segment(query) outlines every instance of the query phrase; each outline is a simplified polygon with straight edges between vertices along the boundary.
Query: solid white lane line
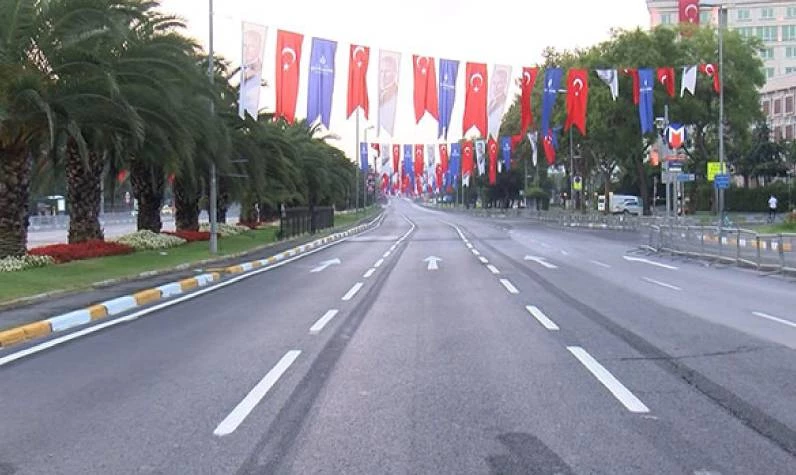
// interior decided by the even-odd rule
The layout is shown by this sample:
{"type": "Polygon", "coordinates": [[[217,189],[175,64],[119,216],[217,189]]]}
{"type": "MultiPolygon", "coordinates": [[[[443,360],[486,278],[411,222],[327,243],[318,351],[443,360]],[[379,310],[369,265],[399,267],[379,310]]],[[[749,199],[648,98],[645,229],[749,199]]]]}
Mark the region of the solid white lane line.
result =
{"type": "Polygon", "coordinates": [[[568,256],[569,254],[570,253],[564,250],[560,250],[560,253],[565,256],[568,256]]]}
{"type": "Polygon", "coordinates": [[[756,311],[752,313],[756,316],[763,318],[783,324],[789,326],[796,328],[796,322],[791,321],[780,318],[761,312],[756,311]]]}
{"type": "Polygon", "coordinates": [[[591,263],[604,268],[611,268],[611,266],[607,264],[603,263],[599,261],[594,260],[590,260],[591,263]]]}
{"type": "Polygon", "coordinates": [[[505,288],[506,288],[509,293],[514,294],[519,294],[519,290],[507,279],[500,279],[500,281],[505,288]]]}
{"type": "Polygon", "coordinates": [[[546,261],[544,258],[535,256],[525,256],[524,260],[528,261],[532,261],[537,263],[548,269],[555,269],[559,268],[557,266],[546,261]]]}
{"type": "Polygon", "coordinates": [[[375,262],[374,266],[375,268],[379,268],[384,262],[384,259],[382,258],[375,262]]]}
{"type": "Polygon", "coordinates": [[[352,299],[356,294],[363,286],[363,282],[357,282],[342,298],[343,301],[348,301],[352,299]]]}
{"type": "Polygon", "coordinates": [[[298,357],[302,352],[299,350],[290,350],[280,360],[246,396],[218,426],[213,433],[217,436],[224,436],[233,433],[243,421],[276,383],[279,379],[298,357]]]}
{"type": "Polygon", "coordinates": [[[489,263],[488,259],[482,256],[480,256],[479,259],[483,264],[487,264],[489,263]]]}
{"type": "Polygon", "coordinates": [[[530,305],[526,306],[526,310],[543,326],[548,330],[554,331],[558,331],[559,327],[550,319],[538,308],[535,306],[530,305]]]}
{"type": "Polygon", "coordinates": [[[601,383],[630,411],[636,413],[646,413],[650,410],[629,390],[615,377],[604,367],[591,356],[587,351],[580,347],[574,346],[566,347],[598,380],[601,383]]]}
{"type": "Polygon", "coordinates": [[[674,285],[663,282],[653,279],[646,277],[642,277],[643,280],[649,283],[655,284],[672,290],[678,291],[682,291],[682,288],[679,287],[674,285]]]}
{"type": "Polygon", "coordinates": [[[631,262],[636,262],[643,263],[666,269],[673,270],[678,270],[678,267],[669,265],[654,261],[644,258],[640,258],[629,256],[623,256],[624,259],[631,262]]]}
{"type": "Polygon", "coordinates": [[[376,269],[374,268],[370,268],[363,276],[363,278],[369,278],[374,274],[376,269]]]}
{"type": "Polygon", "coordinates": [[[310,333],[316,334],[323,330],[324,327],[337,315],[338,311],[337,309],[331,309],[324,314],[320,319],[316,321],[310,329],[310,333]]]}
{"type": "Polygon", "coordinates": [[[486,267],[494,274],[499,274],[500,272],[494,265],[490,264],[486,267]]]}
{"type": "Polygon", "coordinates": [[[471,251],[474,255],[479,256],[480,254],[481,253],[477,250],[475,249],[471,249],[473,250],[471,251]]]}
{"type": "Polygon", "coordinates": [[[383,256],[385,258],[389,257],[391,253],[392,252],[388,251],[384,253],[383,256]]]}
{"type": "Polygon", "coordinates": [[[468,249],[473,249],[473,245],[471,243],[467,242],[466,245],[468,249]]]}

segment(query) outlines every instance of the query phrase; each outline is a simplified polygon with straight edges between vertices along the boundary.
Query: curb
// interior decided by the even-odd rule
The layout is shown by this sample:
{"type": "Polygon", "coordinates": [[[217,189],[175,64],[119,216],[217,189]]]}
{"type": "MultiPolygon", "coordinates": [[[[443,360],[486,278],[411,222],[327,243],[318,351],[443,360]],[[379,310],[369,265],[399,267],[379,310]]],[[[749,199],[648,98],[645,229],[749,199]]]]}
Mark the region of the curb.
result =
{"type": "Polygon", "coordinates": [[[239,274],[276,263],[305,253],[313,249],[367,230],[382,219],[383,212],[369,222],[292,248],[270,257],[229,266],[215,272],[211,272],[150,288],[46,319],[0,331],[0,350],[5,348],[67,330],[99,320],[126,312],[162,300],[186,293],[194,289],[206,286],[221,279],[224,274],[229,275],[239,274]]]}

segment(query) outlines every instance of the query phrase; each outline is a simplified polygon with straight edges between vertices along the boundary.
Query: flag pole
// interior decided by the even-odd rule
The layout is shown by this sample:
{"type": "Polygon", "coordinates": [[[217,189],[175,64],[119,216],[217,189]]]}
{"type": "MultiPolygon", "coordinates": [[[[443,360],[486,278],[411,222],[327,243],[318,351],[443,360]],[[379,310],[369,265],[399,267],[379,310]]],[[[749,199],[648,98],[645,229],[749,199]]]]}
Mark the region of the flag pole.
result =
{"type": "Polygon", "coordinates": [[[360,111],[359,107],[357,107],[355,120],[356,128],[355,138],[356,142],[355,149],[355,167],[356,171],[355,184],[355,210],[358,211],[359,209],[359,170],[361,166],[360,147],[359,139],[360,127],[360,111]]]}
{"type": "MultiPolygon", "coordinates": [[[[209,250],[211,254],[217,254],[218,250],[218,246],[217,241],[218,237],[217,226],[217,174],[215,160],[211,160],[209,186],[209,211],[210,231],[209,250]]],[[[213,84],[214,80],[214,63],[213,10],[213,0],[209,0],[208,6],[209,20],[208,53],[208,70],[207,72],[210,83],[213,84]]],[[[211,95],[210,106],[211,115],[215,115],[213,98],[211,95]]]]}

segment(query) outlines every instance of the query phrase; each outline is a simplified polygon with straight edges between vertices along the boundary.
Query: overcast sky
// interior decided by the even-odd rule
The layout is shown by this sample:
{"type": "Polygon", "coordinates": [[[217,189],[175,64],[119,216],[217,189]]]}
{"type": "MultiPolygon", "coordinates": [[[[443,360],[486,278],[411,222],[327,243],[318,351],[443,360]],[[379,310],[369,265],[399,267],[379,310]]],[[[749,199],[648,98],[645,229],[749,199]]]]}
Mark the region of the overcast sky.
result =
{"type": "MultiPolygon", "coordinates": [[[[412,105],[412,54],[461,60],[449,140],[457,140],[461,135],[464,100],[464,61],[487,62],[490,75],[494,64],[507,64],[513,66],[513,76],[519,76],[521,66],[531,66],[538,62],[545,47],[568,48],[585,47],[608,38],[611,28],[648,27],[649,21],[645,0],[532,0],[523,2],[504,0],[398,0],[394,2],[358,0],[304,0],[282,1],[254,0],[214,0],[215,51],[236,64],[240,62],[241,20],[269,26],[264,65],[264,79],[273,85],[275,62],[276,29],[285,29],[304,34],[297,117],[306,116],[306,89],[311,37],[321,37],[337,41],[336,76],[331,123],[331,131],[343,137],[342,146],[352,157],[356,152],[354,118],[345,118],[348,44],[353,43],[371,46],[368,83],[371,108],[369,121],[362,120],[362,129],[376,122],[378,67],[378,50],[382,48],[403,52],[395,138],[382,133],[378,141],[386,143],[436,143],[436,121],[428,116],[416,125],[412,105]]],[[[208,35],[208,0],[161,0],[163,10],[183,17],[188,22],[188,34],[206,47],[208,35]]],[[[262,88],[261,107],[271,111],[274,106],[274,88],[262,88]]],[[[367,139],[375,141],[373,129],[367,139]]]]}

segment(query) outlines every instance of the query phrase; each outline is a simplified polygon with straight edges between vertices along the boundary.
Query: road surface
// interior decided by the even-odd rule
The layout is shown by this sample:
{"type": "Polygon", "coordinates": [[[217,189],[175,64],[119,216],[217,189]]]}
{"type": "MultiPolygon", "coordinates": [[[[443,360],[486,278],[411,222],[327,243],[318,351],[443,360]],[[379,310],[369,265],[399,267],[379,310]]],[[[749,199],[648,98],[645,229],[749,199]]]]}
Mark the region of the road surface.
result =
{"type": "Polygon", "coordinates": [[[113,327],[3,364],[3,359],[21,350],[0,352],[0,473],[545,473],[584,473],[793,474],[796,460],[796,320],[793,283],[732,268],[710,268],[700,263],[637,253],[636,235],[606,232],[564,231],[516,221],[492,221],[422,209],[405,200],[394,200],[380,227],[291,263],[113,327]]]}

